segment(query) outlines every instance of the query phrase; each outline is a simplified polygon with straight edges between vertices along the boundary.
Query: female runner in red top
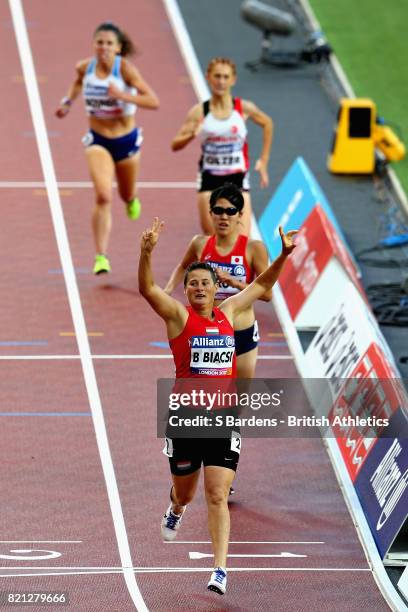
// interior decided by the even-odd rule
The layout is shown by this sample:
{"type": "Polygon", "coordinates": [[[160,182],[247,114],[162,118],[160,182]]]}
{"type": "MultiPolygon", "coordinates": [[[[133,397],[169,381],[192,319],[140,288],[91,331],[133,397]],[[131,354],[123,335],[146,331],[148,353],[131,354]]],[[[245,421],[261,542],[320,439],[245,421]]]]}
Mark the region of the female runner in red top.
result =
{"type": "MultiPolygon", "coordinates": [[[[218,308],[214,306],[215,295],[217,290],[215,274],[211,266],[203,262],[195,262],[187,269],[184,282],[188,307],[170,296],[155,283],[152,270],[151,256],[164,224],[155,217],[152,227],[142,234],[139,267],[139,290],[155,311],[164,321],[176,364],[176,375],[188,377],[234,377],[235,362],[233,330],[235,319],[274,285],[288,256],[296,246],[291,239],[295,231],[284,234],[281,226],[279,230],[282,242],[282,252],[270,266],[242,291],[225,300],[218,308]]],[[[207,587],[223,595],[226,588],[226,565],[230,525],[230,519],[227,501],[230,486],[234,477],[240,450],[240,439],[233,436],[228,439],[196,439],[166,440],[166,453],[169,457],[173,482],[170,505],[163,518],[161,527],[163,539],[171,540],[175,539],[186,505],[194,498],[202,462],[204,466],[204,482],[208,513],[208,520],[214,555],[214,569],[207,587]]]]}
{"type": "Polygon", "coordinates": [[[173,152],[182,149],[198,136],[201,141],[202,154],[200,158],[197,184],[199,215],[203,233],[209,235],[213,234],[213,227],[208,205],[211,192],[227,181],[233,183],[243,191],[245,205],[241,222],[241,233],[248,236],[250,232],[251,210],[249,175],[249,163],[246,120],[250,119],[262,128],[263,132],[262,150],[254,168],[260,174],[260,187],[267,187],[269,182],[268,171],[268,163],[273,134],[273,120],[251,101],[232,97],[231,90],[236,82],[236,66],[230,58],[216,57],[209,62],[206,75],[211,94],[210,100],[196,104],[190,109],[182,125],[171,143],[173,152]]]}
{"type": "MultiPolygon", "coordinates": [[[[187,268],[193,261],[204,261],[210,263],[217,275],[217,289],[214,302],[218,306],[222,301],[244,289],[253,279],[268,268],[268,256],[264,243],[258,240],[253,240],[241,234],[240,222],[244,205],[244,198],[238,187],[230,183],[226,183],[211,193],[210,202],[210,214],[215,232],[211,237],[200,235],[194,236],[182,260],[174,270],[164,290],[170,295],[182,281],[187,268]]],[[[254,377],[258,348],[259,335],[253,305],[238,315],[234,322],[235,345],[237,360],[237,378],[248,379],[254,377]]],[[[267,290],[260,299],[264,301],[271,301],[271,290],[267,290]]]]}

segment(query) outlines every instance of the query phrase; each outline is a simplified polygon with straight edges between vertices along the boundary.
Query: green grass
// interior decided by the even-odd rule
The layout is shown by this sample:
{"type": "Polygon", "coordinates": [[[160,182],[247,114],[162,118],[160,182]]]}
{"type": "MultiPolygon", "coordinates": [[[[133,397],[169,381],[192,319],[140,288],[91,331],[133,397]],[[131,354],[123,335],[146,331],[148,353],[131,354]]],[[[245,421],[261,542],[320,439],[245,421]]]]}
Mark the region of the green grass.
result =
{"type": "MultiPolygon", "coordinates": [[[[408,151],[408,0],[325,0],[308,0],[329,42],[332,46],[346,74],[357,97],[367,97],[373,99],[377,106],[377,113],[388,121],[398,125],[402,132],[404,142],[408,151]]],[[[407,194],[408,194],[408,155],[403,161],[392,164],[407,194]]]]}

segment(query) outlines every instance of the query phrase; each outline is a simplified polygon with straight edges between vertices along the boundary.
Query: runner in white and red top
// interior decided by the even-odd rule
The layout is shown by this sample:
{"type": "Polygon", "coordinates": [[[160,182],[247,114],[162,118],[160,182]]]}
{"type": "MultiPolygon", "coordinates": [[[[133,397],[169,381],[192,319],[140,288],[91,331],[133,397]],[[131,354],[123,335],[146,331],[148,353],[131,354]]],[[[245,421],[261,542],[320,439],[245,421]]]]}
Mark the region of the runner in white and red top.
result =
{"type": "Polygon", "coordinates": [[[249,190],[249,164],[246,121],[249,118],[263,128],[263,144],[261,154],[255,165],[255,170],[259,172],[261,187],[268,186],[268,162],[272,140],[273,124],[271,118],[250,101],[232,97],[231,90],[236,81],[236,67],[233,61],[223,57],[216,57],[209,62],[206,75],[211,94],[211,98],[203,103],[196,104],[190,109],[184,122],[172,142],[172,149],[176,151],[182,149],[197,136],[200,136],[202,153],[199,164],[198,185],[198,204],[202,231],[208,235],[214,233],[209,212],[209,201],[210,193],[227,181],[234,183],[243,191],[245,202],[244,212],[241,221],[242,227],[241,234],[250,235],[251,205],[249,190]]]}
{"type": "MultiPolygon", "coordinates": [[[[194,262],[186,271],[184,283],[188,307],[169,295],[155,283],[151,263],[152,252],[158,240],[163,224],[156,217],[151,228],[142,234],[139,267],[139,289],[141,294],[164,321],[176,364],[178,376],[188,374],[188,378],[206,377],[213,381],[217,375],[223,381],[234,376],[234,342],[233,331],[235,320],[240,313],[251,307],[253,303],[271,289],[278,278],[286,259],[295,247],[291,237],[297,232],[289,232],[285,235],[281,227],[282,253],[269,267],[242,291],[223,301],[219,308],[214,306],[217,278],[212,267],[206,262],[194,262]]],[[[165,453],[169,456],[173,482],[171,493],[171,502],[163,518],[161,527],[163,539],[171,540],[175,538],[186,506],[194,497],[202,464],[204,464],[204,482],[208,512],[208,519],[214,554],[214,570],[207,588],[223,594],[226,586],[226,564],[230,525],[230,520],[227,500],[230,486],[233,480],[240,450],[240,439],[232,432],[230,438],[211,439],[210,443],[204,437],[199,444],[196,439],[187,439],[183,442],[166,439],[165,453]]]]}
{"type": "MultiPolygon", "coordinates": [[[[240,221],[244,200],[241,192],[234,184],[226,183],[211,194],[210,201],[210,212],[215,232],[214,236],[195,235],[190,243],[184,256],[173,272],[164,290],[170,295],[182,281],[187,268],[194,260],[208,262],[217,274],[217,290],[215,295],[216,305],[220,304],[223,300],[241,291],[268,267],[268,255],[264,244],[258,240],[252,240],[240,233],[241,229],[240,221]]],[[[254,378],[258,350],[259,332],[253,307],[251,305],[247,310],[239,314],[234,321],[234,331],[237,360],[237,377],[246,379],[254,378]]],[[[270,289],[260,299],[267,302],[272,298],[270,289]]]]}
{"type": "Polygon", "coordinates": [[[62,118],[67,115],[73,102],[82,90],[84,98],[85,109],[89,119],[89,130],[83,139],[89,171],[95,189],[95,203],[92,215],[92,224],[96,253],[94,268],[94,274],[110,272],[110,264],[107,253],[111,224],[112,186],[115,175],[118,183],[118,191],[127,208],[128,217],[133,220],[139,218],[141,206],[137,195],[136,182],[140,161],[140,147],[143,139],[141,129],[136,127],[135,116],[137,107],[152,109],[158,108],[159,102],[157,96],[135,67],[126,57],[134,53],[135,49],[131,39],[119,28],[111,22],[105,22],[98,26],[94,35],[94,57],[79,61],[76,66],[76,77],[56,110],[57,117],[62,118]]]}

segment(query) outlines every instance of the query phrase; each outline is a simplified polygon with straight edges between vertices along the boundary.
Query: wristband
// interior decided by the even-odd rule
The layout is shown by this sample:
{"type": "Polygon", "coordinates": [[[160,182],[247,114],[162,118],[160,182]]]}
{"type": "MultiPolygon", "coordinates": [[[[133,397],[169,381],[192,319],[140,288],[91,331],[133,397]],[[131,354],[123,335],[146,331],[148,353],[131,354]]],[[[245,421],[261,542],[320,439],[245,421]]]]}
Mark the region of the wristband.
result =
{"type": "Polygon", "coordinates": [[[60,104],[63,106],[70,106],[72,105],[72,101],[71,99],[67,97],[63,97],[61,100],[60,104]]]}

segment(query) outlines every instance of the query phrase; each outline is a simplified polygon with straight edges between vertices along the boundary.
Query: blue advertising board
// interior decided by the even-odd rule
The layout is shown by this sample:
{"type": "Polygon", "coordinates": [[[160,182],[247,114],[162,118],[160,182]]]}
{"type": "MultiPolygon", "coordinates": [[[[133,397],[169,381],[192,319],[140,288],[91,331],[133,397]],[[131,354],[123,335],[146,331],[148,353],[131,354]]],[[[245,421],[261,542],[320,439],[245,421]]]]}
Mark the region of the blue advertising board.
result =
{"type": "MultiPolygon", "coordinates": [[[[343,233],[324,193],[303,158],[298,157],[290,168],[263,212],[258,223],[263,240],[266,244],[271,260],[279,255],[281,248],[281,243],[278,228],[280,224],[285,231],[292,229],[299,229],[313,208],[318,204],[323,208],[338,233],[347,247],[343,233]]],[[[350,255],[354,261],[353,255],[348,247],[350,255]]]]}
{"type": "Polygon", "coordinates": [[[399,408],[392,417],[385,437],[381,437],[374,446],[364,463],[354,485],[382,559],[386,556],[390,548],[401,532],[408,518],[408,416],[406,410],[399,408]],[[391,435],[393,431],[396,435],[391,435]]]}

